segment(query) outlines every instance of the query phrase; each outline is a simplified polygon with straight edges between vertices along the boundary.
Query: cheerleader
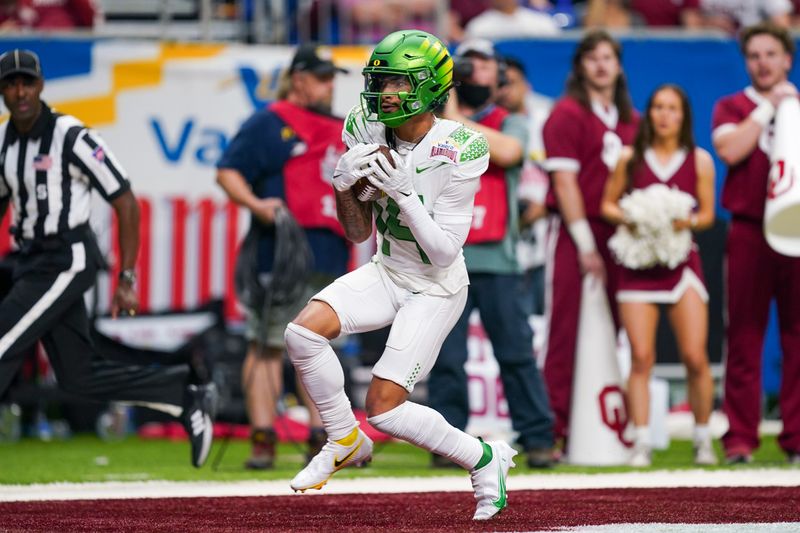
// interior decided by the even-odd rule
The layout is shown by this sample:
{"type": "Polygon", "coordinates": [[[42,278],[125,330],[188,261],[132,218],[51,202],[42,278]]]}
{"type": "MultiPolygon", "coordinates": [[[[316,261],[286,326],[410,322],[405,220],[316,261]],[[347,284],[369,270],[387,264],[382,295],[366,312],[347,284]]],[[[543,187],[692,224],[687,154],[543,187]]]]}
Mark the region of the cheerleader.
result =
{"type": "MultiPolygon", "coordinates": [[[[708,294],[704,284],[700,257],[693,243],[687,258],[674,269],[661,265],[639,270],[622,267],[616,294],[621,320],[631,344],[632,362],[628,386],[628,409],[634,425],[635,441],[630,466],[644,467],[651,465],[651,446],[648,426],[650,373],[655,362],[656,335],[661,304],[665,306],[677,341],[682,361],[687,368],[689,401],[695,419],[694,438],[694,462],[699,465],[717,464],[708,425],[712,408],[713,384],[707,354],[708,314],[708,294]]],[[[634,189],[643,189],[655,184],[663,184],[694,196],[698,207],[687,218],[672,220],[674,232],[685,230],[698,231],[710,228],[714,220],[714,164],[708,152],[696,146],[693,139],[690,106],[685,92],[676,85],[663,85],[652,94],[632,148],[626,148],[614,172],[607,181],[601,206],[603,218],[614,224],[626,224],[635,235],[636,227],[626,216],[619,204],[620,196],[634,189]]]]}

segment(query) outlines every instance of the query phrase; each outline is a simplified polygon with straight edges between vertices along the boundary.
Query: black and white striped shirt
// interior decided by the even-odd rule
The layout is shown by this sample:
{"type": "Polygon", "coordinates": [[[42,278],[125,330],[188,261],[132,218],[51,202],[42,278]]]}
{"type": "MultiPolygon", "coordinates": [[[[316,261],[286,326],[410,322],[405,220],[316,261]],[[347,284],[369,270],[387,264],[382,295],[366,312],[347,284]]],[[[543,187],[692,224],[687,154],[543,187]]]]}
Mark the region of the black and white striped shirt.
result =
{"type": "Polygon", "coordinates": [[[87,222],[90,216],[91,190],[95,189],[109,202],[131,188],[126,174],[112,153],[101,139],[74,117],[54,112],[42,102],[42,112],[30,132],[20,136],[10,119],[0,126],[0,200],[11,199],[14,213],[15,238],[20,239],[37,239],[62,233],[87,222]]]}

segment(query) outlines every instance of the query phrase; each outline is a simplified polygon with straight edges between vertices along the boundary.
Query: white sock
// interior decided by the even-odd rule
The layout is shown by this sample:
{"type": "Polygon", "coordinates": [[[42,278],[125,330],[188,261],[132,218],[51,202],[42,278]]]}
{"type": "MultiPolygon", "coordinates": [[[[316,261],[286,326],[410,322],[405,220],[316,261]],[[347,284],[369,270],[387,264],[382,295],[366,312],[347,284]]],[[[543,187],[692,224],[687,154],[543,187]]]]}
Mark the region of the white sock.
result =
{"type": "Polygon", "coordinates": [[[352,411],[350,403],[344,391],[344,375],[340,362],[326,338],[294,323],[289,323],[285,333],[285,340],[288,354],[310,397],[318,408],[323,424],[330,440],[339,440],[349,435],[358,424],[352,411]]]}
{"type": "Polygon", "coordinates": [[[645,425],[646,426],[634,426],[634,440],[636,445],[643,447],[650,448],[651,446],[650,427],[645,425]]]}
{"type": "Polygon", "coordinates": [[[694,428],[694,443],[697,444],[707,442],[711,440],[710,428],[708,424],[696,424],[694,428]]]}
{"type": "Polygon", "coordinates": [[[402,439],[426,450],[446,457],[455,463],[469,470],[476,466],[483,456],[483,446],[479,440],[457,429],[449,424],[440,413],[428,407],[407,401],[393,409],[380,415],[368,418],[368,422],[374,427],[385,433],[397,438],[402,439]]]}

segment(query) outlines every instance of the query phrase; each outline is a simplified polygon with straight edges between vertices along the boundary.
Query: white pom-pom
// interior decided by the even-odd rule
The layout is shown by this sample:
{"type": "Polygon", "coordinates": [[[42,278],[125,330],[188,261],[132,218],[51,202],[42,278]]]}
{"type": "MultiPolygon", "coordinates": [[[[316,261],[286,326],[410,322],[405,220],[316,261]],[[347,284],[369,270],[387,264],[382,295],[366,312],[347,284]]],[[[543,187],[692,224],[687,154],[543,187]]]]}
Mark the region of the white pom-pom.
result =
{"type": "Polygon", "coordinates": [[[696,203],[692,196],[680,190],[670,188],[663,184],[655,184],[643,189],[636,189],[621,198],[619,204],[627,219],[635,228],[635,234],[625,225],[620,225],[608,244],[617,261],[625,267],[633,269],[645,269],[660,265],[675,268],[687,259],[693,243],[691,233],[688,229],[675,232],[673,225],[674,220],[688,218],[696,203]]]}

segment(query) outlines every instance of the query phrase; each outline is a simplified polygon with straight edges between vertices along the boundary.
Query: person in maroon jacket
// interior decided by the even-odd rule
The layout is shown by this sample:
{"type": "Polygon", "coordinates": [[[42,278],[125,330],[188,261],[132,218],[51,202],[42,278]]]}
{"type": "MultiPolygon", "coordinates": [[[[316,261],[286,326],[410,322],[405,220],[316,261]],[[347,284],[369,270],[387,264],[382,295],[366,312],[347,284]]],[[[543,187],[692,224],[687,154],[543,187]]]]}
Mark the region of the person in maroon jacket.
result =
{"type": "Polygon", "coordinates": [[[722,205],[732,213],[732,219],[728,236],[726,262],[727,280],[727,350],[723,407],[731,426],[723,438],[728,463],[751,463],[753,450],[759,446],[758,427],[761,416],[761,357],[770,304],[773,296],[777,303],[783,359],[780,401],[783,429],[778,440],[791,462],[800,464],[800,323],[800,259],[782,255],[770,248],[763,235],[763,219],[770,165],[769,158],[772,142],[772,125],[777,105],[785,98],[797,98],[797,88],[787,80],[795,49],[794,42],[786,30],[766,22],[744,29],[740,40],[746,66],[752,85],[739,92],[719,99],[714,108],[712,138],[715,150],[728,169],[722,195],[722,205]]]}
{"type": "MultiPolygon", "coordinates": [[[[663,264],[644,269],[620,268],[617,299],[621,321],[630,339],[632,362],[627,391],[627,405],[634,427],[634,451],[629,464],[636,467],[651,466],[651,441],[648,423],[650,374],[656,359],[656,336],[660,313],[659,306],[664,304],[678,343],[681,358],[687,369],[689,401],[695,419],[694,436],[694,463],[700,465],[712,465],[717,463],[708,424],[713,404],[713,383],[707,355],[708,321],[708,294],[704,282],[701,262],[697,246],[693,243],[685,260],[672,269],[663,264]]],[[[606,185],[601,208],[605,219],[614,224],[625,224],[636,229],[619,204],[620,197],[627,191],[663,184],[688,194],[696,199],[698,209],[685,218],[671,220],[675,231],[689,230],[696,231],[710,228],[714,221],[714,164],[709,152],[695,145],[692,132],[691,109],[685,92],[676,85],[665,85],[658,88],[651,96],[633,148],[625,148],[616,169],[606,185]]]]}
{"type": "Polygon", "coordinates": [[[681,26],[694,29],[702,27],[703,21],[700,5],[700,0],[632,0],[630,4],[633,11],[641,15],[649,27],[676,27],[681,26]]]}
{"type": "Polygon", "coordinates": [[[546,275],[550,290],[546,302],[549,329],[544,364],[544,374],[555,419],[556,439],[565,437],[567,433],[583,275],[589,275],[606,284],[610,303],[616,291],[616,268],[609,255],[607,243],[615,228],[601,218],[600,203],[605,183],[611,170],[615,168],[623,146],[632,144],[639,119],[632,105],[621,63],[621,46],[606,31],[592,31],[579,42],[573,58],[572,71],[566,83],[566,95],[558,101],[544,126],[543,135],[546,153],[545,169],[550,173],[552,186],[546,202],[552,213],[546,275]]]}
{"type": "Polygon", "coordinates": [[[100,13],[94,0],[1,0],[0,5],[0,29],[5,30],[25,29],[48,30],[66,30],[78,28],[92,29],[100,13]]]}

